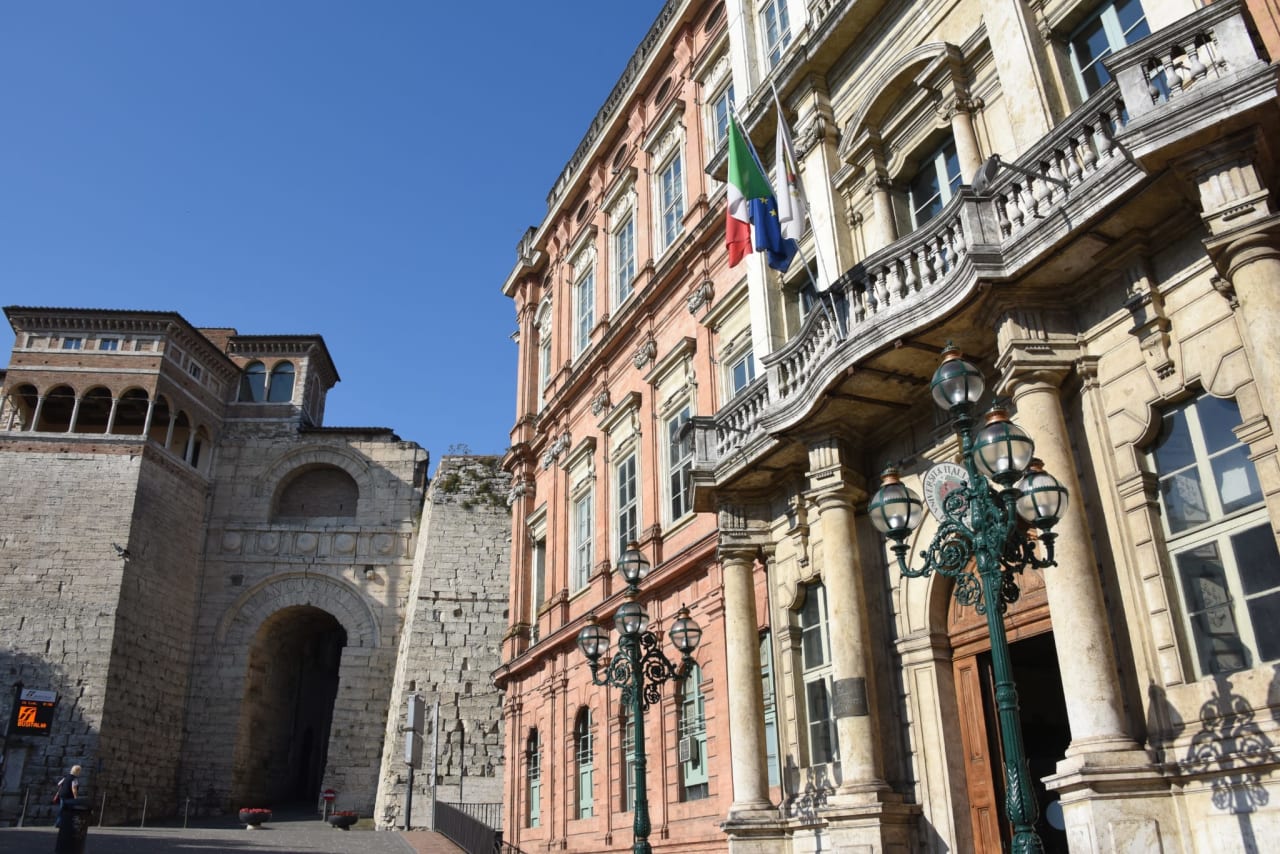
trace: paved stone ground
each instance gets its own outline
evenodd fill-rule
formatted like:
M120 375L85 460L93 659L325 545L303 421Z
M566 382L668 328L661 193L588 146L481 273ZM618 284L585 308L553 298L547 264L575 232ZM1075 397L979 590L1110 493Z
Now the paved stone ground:
M248 831L241 825L225 822L215 825L205 821L200 827L90 828L84 854L167 854L171 852L197 852L204 854L267 852L271 854L451 854L462 851L438 834L421 831L404 834L399 832L356 829L344 832L334 829L314 818L273 821L257 831ZM0 828L0 852L7 854L50 854L54 851L57 832L52 826L20 828Z

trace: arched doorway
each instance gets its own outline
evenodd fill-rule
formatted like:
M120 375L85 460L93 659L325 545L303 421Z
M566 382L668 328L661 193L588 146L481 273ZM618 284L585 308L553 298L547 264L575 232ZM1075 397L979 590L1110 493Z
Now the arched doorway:
M300 605L280 609L263 621L251 644L237 736L232 786L235 803L257 806L279 805L290 802L313 802L323 780L343 647L347 644L347 633L334 616L314 606Z
M1017 581L1022 594L1004 616L1014 677L1017 686L1024 741L1033 787L1039 806L1036 828L1048 854L1067 853L1066 835L1046 822L1045 808L1054 798L1040 780L1053 772L1070 742L1063 687L1053 640L1052 627L1042 571L1026 570ZM1005 806L1005 779L995 701L989 636L984 615L950 598L947 626L953 652L953 666L960 720L960 731L975 850L979 854L1001 854L1009 848L1010 835Z

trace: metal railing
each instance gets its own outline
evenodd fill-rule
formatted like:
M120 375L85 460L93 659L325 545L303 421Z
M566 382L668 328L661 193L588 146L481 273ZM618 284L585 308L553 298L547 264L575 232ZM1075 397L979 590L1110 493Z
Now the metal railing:
M501 803L474 803L458 804L436 801L434 807L434 828L470 854L492 854L496 851L508 850L501 848Z

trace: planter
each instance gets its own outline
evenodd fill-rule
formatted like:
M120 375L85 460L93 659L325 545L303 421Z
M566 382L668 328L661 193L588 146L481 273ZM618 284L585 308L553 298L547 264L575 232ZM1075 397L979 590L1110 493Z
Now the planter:
M341 829L345 831L358 822L359 816L354 813L335 813L327 818L328 823L333 827Z
M240 822L245 824L247 828L251 830L260 828L263 823L270 821L272 814L270 810L257 808L246 808L240 810L238 814Z

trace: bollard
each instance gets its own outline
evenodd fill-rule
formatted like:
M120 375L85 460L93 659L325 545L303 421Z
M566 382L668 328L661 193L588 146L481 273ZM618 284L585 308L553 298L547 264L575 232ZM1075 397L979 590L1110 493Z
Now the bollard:
M188 822L189 809L190 801L190 797L187 797L185 801L184 808L184 819L183 828L187 830Z
M29 801L30 793L30 786L28 786L26 790L20 815L17 822L17 827L23 827Z
M83 799L72 798L63 800L61 807L61 819L55 844L55 854L84 854L90 819L90 809Z
M102 798L100 809L99 820L99 827L102 827L105 816L105 812L106 794L104 790Z
M149 797L144 794L144 803L142 809L142 813L139 827L144 830Z

